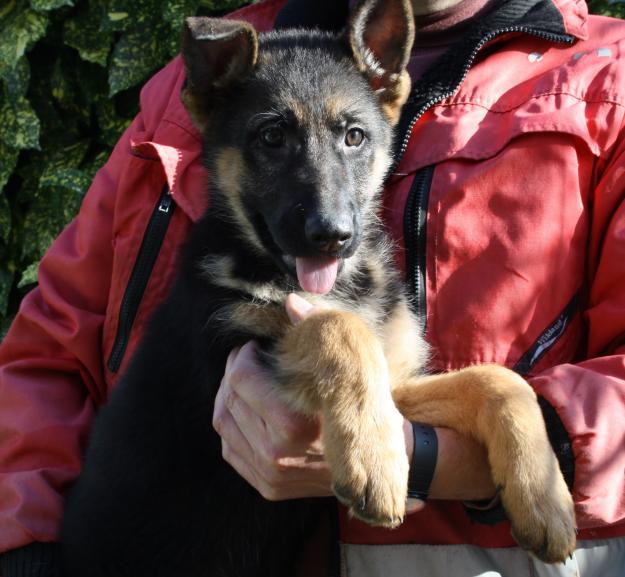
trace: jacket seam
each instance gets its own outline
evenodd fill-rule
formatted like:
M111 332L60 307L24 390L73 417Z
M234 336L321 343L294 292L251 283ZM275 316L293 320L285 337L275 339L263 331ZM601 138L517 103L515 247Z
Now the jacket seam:
M570 91L562 90L555 90L536 94L514 106L497 109L476 100L461 100L450 102L444 102L439 104L440 107L452 107L458 105L469 105L476 106L497 114L504 114L518 109L532 101L551 96L558 96L565 95L574 98L580 102L584 102L588 104L606 104L613 105L625 108L625 98L619 99L613 96L599 97L589 97L581 96Z
M170 118L163 117L161 122L166 122L169 124L173 125L182 130L196 141L201 142L200 138L186 127L177 121Z
M157 157L151 157L141 153L130 150L129 154L132 156L139 159L152 162L160 162L160 159Z

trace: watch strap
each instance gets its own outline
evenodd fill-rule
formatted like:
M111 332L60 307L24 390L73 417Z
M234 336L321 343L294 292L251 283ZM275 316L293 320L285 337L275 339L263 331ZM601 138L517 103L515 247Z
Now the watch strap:
M438 441L436 431L432 426L422 423L411 422L414 442L414 450L409 472L408 487L408 497L417 499L424 500L428 497L430 487L434 474L436 466L438 454Z

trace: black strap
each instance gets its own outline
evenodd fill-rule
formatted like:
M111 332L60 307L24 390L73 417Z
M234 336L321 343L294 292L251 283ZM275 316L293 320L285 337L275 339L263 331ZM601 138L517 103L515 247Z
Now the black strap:
M423 500L427 498L436 467L438 452L438 441L436 432L434 428L426 424L413 422L412 424L414 443L414 449L410 469L408 483L408 497Z
M550 443L558 460L559 466L569 490L572 491L575 477L575 460L572 448L572 441L566 429L555 408L542 396L538 396L538 402L542 412L546 427Z

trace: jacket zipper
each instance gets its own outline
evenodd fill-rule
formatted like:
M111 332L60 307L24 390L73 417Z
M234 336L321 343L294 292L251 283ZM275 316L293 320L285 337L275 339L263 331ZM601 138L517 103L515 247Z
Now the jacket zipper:
M521 357L512 369L513 370L523 376L529 375L533 369L540 360L559 340L563 335L578 311L581 297L581 290L578 290L567 304L558 317L554 319L527 351Z
M129 340L132 327L148 282L165 237L175 206L172 201L169 189L165 186L151 215L120 306L116 336L107 364L108 369L112 372L118 371L124 356Z
M427 326L426 319L425 270L426 252L425 233L429 196L435 165L429 165L417 171L405 206L404 227L406 258L406 280L410 293L414 297L413 307L424 334ZM511 33L524 33L556 43L572 43L574 39L570 36L537 31L524 26L510 26L493 31L483 36L473 49L465 62L458 80L454 86L427 100L413 113L395 154L391 174L395 171L407 149L414 126L428 109L453 95L458 89L466 77L479 51L489 42L501 35Z
M431 98L424 103L416 110L407 126L400 144L394 156L394 162L389 173L393 173L401 161L407 149L413 129L418 121L428 109L453 95L461 85L465 79L479 51L489 42L502 35L510 33L524 33L542 39L556 43L572 44L575 39L571 36L537 31L524 26L511 26L495 30L483 36L480 41L476 44L465 63L460 76L455 85L449 89Z
M435 165L430 165L419 170L415 175L408 197L404 214L404 232L406 255L406 280L410 293L414 298L412 302L413 309L425 334L426 325L425 250L427 215L430 191Z

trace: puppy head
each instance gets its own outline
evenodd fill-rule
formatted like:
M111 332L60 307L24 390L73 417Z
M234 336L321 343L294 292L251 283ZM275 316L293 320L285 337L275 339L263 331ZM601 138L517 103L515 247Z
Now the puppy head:
M304 291L323 293L330 291L343 264L355 254L376 216L378 195L390 163L392 127L408 94L409 82L405 69L413 38L412 12L408 0L364 0L353 13L345 34L337 36L317 31L288 30L259 35L247 23L201 18L187 19L183 32L182 48L188 79L181 98L204 137L207 164L213 179L212 204L224 207L246 245L271 256L282 270L296 278Z

